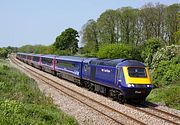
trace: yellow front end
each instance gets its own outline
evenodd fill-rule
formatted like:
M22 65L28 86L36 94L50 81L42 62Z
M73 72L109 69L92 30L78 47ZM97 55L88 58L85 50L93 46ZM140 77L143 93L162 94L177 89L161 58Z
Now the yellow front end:
M151 84L151 82L149 73L148 68L145 68L146 73L146 77L132 77L130 76L128 71L128 67L123 67L124 76L125 78L126 84Z

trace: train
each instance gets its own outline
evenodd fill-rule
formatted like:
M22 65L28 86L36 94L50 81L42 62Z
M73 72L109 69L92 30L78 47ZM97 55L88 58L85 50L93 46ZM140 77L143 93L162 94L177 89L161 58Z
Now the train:
M153 85L151 82L149 73L148 68L143 63L136 60L130 59L110 59L90 58L74 56L67 56L47 55L41 54L25 53L21 53L16 53L16 58L34 67L66 80L71 81L79 86L85 87L89 90L112 98L117 101L121 103L125 103L127 101L144 102L146 98L152 90Z

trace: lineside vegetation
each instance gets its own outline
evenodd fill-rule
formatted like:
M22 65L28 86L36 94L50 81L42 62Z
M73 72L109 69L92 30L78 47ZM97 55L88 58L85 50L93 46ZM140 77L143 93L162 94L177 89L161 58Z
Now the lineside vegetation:
M0 59L0 112L0 124L3 125L29 125L31 124L36 125L34 124L43 125L78 125L77 121L72 117L64 113L57 108L53 103L51 98L44 95L43 94L39 89L36 82L32 79L28 77L27 76L16 69L10 66L7 61Z

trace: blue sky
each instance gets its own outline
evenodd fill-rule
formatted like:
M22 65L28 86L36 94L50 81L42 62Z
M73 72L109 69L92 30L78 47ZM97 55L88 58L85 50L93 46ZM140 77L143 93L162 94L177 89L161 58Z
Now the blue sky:
M13 46L17 46L17 47L28 44L34 45L37 44L49 45L53 43L58 35L67 28L71 27L80 32L82 26L90 19L96 20L102 12L108 9L115 9L127 6L130 6L134 8L140 8L145 4L149 2L156 3L161 3L166 5L170 5L174 3L180 3L180 0L87 0L31 0L0 0L0 47Z

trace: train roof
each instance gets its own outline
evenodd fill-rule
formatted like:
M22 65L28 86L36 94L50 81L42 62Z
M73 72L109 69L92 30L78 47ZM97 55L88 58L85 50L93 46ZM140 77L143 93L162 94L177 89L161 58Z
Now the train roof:
M34 54L32 55L38 57L43 56L43 54Z
M46 58L52 58L57 57L57 55L53 55L49 54L50 55L41 55L41 57Z
M97 65L110 66L116 67L118 64L128 59L95 59L91 61L90 64Z
M19 52L16 54L27 55L33 55L33 53L23 53Z
M85 63L89 63L93 60L98 59L96 58L86 58L86 60L85 58L83 62Z
M126 60L121 63L117 65L120 66L138 66L136 67L140 66L141 67L145 67L145 66L142 62L135 60Z
M114 67L119 66L143 66L144 68L145 65L143 63L136 60L128 59L93 59L95 60L91 60L90 63L90 64L95 65L110 66Z
M70 61L81 62L85 59L87 59L85 57L73 56L58 56L55 58L61 60Z

